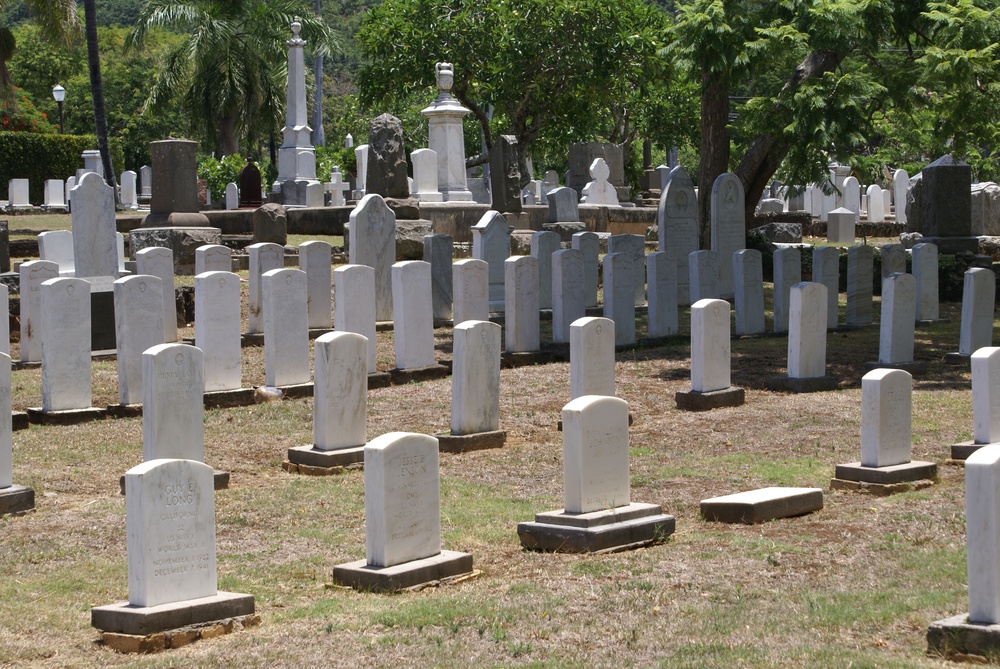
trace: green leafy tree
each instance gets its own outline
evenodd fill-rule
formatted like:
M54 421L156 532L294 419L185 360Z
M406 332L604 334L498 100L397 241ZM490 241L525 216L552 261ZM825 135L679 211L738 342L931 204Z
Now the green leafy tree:
M621 122L624 103L641 84L667 76L668 71L656 53L666 42L668 27L666 14L640 0L514 0L386 0L371 10L356 37L369 61L358 78L360 96L366 105L386 104L416 91L433 91L435 62L451 62L456 70L452 94L473 112L489 150L498 131L516 136L523 164L536 142L588 139L616 130L615 139L629 141L629 133ZM485 154L469 160L470 164L485 162ZM531 178L522 168L522 179Z
M138 20L126 43L128 49L142 49L156 28L168 29L183 37L166 55L152 83L144 109L160 109L178 98L189 116L192 128L218 156L238 153L241 140L250 145L280 129L285 99L285 64L291 23L303 8L303 3L290 0L147 0L141 9ZM301 14L302 34L314 50L328 52L334 45L333 34L322 20L307 11Z

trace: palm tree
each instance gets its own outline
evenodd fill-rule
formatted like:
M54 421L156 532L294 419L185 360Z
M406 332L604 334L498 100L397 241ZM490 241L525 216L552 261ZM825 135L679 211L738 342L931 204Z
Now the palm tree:
M298 14L302 3L296 0L147 0L141 8L138 21L126 40L126 49L140 49L150 30L164 27L183 36L181 42L169 52L154 80L144 109L163 105L176 96L180 97L189 114L193 129L201 134L214 149L217 156L237 154L241 139L255 144L256 139L280 128L284 100L286 41L290 36L290 25ZM318 53L328 53L334 44L332 32L319 17L302 16L302 34Z
M95 132L98 142L98 147L102 160L106 183L111 186L115 195L116 207L120 199L117 188L116 177L109 147L103 85L101 76L96 21L96 7L95 0L84 0L84 6L88 60L88 67L90 76L95 122Z
M26 0L25 5L44 35L50 39L63 41L68 43L80 32L75 0ZM0 25L0 94L7 97L13 88L7 64L16 48L15 36L8 27ZM0 0L0 10L9 4L9 0Z

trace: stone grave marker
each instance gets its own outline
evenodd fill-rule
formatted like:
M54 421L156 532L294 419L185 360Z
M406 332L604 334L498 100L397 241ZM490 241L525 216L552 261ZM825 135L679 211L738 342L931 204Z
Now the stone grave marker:
M598 395L615 396L615 323L611 319L596 317L583 317L572 323L570 330L570 376L571 400L587 395Z
M774 283L774 317L773 332L787 332L791 287L801 281L801 251L797 248L779 248L774 253L773 267Z
M255 208L259 207L263 204L262 197L262 179L260 171L249 157L247 163L240 172L238 191L240 208Z
M405 198L409 196L409 190L407 186L407 168L402 125L399 119L389 114L382 114L371 122L369 130L368 155L365 188L367 194L377 194L383 197L398 198Z
M143 414L143 458L146 462L164 458L190 460L204 462L203 392L204 386L204 356L200 348L184 344L171 343L151 346L141 354L141 367Z
M951 445L951 459L957 461L966 459L974 452L985 445L1000 443L1000 347L987 346L979 349L973 353L970 359L971 365L972 404L973 416L973 440Z
M114 191L98 173L88 172L80 180L78 184L73 190L73 205L71 213L74 250L74 264L77 277L83 278L94 277L119 277L117 250Z
M8 187L8 197L9 201L8 208L15 210L27 210L32 208L29 198L29 179L18 178L9 180Z
M499 431L501 326L487 321L467 321L454 326L454 359L452 378L451 434L455 436Z
M225 210L234 210L239 208L240 201L239 192L239 188L236 183L230 182L225 186L224 201Z
M195 252L195 276L206 272L217 271L232 272L232 251L228 247L216 244L200 245Z
M117 348L117 371L119 404L124 405L136 404L143 400L143 352L156 345L164 343L162 281L155 276L135 275L116 280L113 284L115 307L115 325Z
M691 308L691 391L677 391L674 398L678 408L688 410L706 410L715 408L742 405L745 400L745 392L743 388L731 386L730 304L720 299L706 299L697 301Z
M609 181L612 172L606 161L599 157L593 160L588 169L592 180L583 187L581 202L590 205L599 205L616 207L620 206L616 189Z
M733 253L734 277L735 326L737 335L749 335L764 334L765 328L762 257L760 251L753 249L744 249Z
M566 187L556 187L546 193L546 201L548 205L548 222L579 222L578 195L574 189Z
M678 334L678 324L676 263L670 253L657 251L646 255L646 265L648 301L647 318L648 316L647 335L653 339Z
M152 168L148 165L144 165L140 167L139 174L140 197L145 198L151 198L152 192Z
M487 262L489 270L489 311L504 311L504 291L505 262L510 256L511 230L502 215L498 211L491 210L486 212L476 225L472 227L472 257Z
M854 212L845 208L841 207L832 210L827 213L827 240L832 243L847 245L853 245L855 240L856 232L856 222Z
M538 260L531 256L514 256L505 260L505 338L505 350L510 353L534 352L540 350L539 285Z
M912 247L912 272L916 282L916 322L936 321L940 318L939 303L938 255L938 249L935 244L927 243L918 243Z
M624 253L632 259L634 296L636 306L642 306L645 302L645 244L644 239L641 235L629 234L611 235L608 240L608 253Z
M453 321L455 325L468 321L484 321L489 319L489 266L486 261L473 259L463 259L453 263L452 267L453 289Z
M885 219L884 205L882 199L883 193L882 188L878 185L874 184L869 186L866 192L868 201L867 215L869 223L882 223Z
M678 166L671 171L662 190L657 213L659 251L672 251L677 262L678 296L679 304L685 305L691 304L689 285L688 258L690 253L699 250L698 200L692 181L684 169Z
M352 199L359 201L363 199L366 194L366 181L369 152L369 144L358 145L354 150L356 161L356 176L355 183L356 187L352 195Z
M349 242L350 263L371 266L375 271L376 300L376 321L390 321L393 317L392 267L396 256L396 216L379 194L365 195L350 215Z
M12 414L11 357L6 353L0 353L0 418L0 468L0 515L20 513L34 508L34 492L32 488L13 484Z
M865 245L856 245L848 248L847 275L846 313L846 322L848 326L862 326L871 324L873 320L873 269L874 253L872 247Z
M901 244L885 244L880 248L881 262L881 277L883 280L895 273L906 273L906 248Z
M249 258L248 330L248 334L255 334L263 332L264 304L262 289L262 277L267 271L284 268L284 250L279 244L260 242L246 247Z
M552 254L561 249L561 242L560 237L557 233L549 231L541 231L531 234L531 256L537 260L538 266L538 300L540 309L553 309L553 292L552 288L553 264Z
M163 322L164 327L163 342L168 343L177 341L177 321L176 298L174 280L174 272L173 253L170 249L162 247L148 247L135 253L137 274L154 276L160 279L161 283Z
M959 355L969 357L979 348L992 345L992 336L996 285L995 276L991 270L980 268L971 268L965 272L964 279L961 318Z
M377 372L376 361L375 277L373 268L365 265L343 265L336 268L333 272L335 304L334 313L334 330L357 333L365 337L368 342L367 369L369 374Z
M734 293L733 267L731 261L733 253L746 247L745 197L743 184L740 178L733 174L727 173L719 176L714 182L711 195L711 246L718 256L718 297L731 298ZM710 297L704 294L700 297Z
M840 271L839 267L840 257L839 250L833 247L825 246L818 246L813 248L812 257L812 267L813 281L823 284L827 290L827 313L826 320L828 329L836 328L838 323L838 306Z
M418 200L425 202L443 202L443 195L438 188L438 165L437 152L429 148L414 150L410 156L413 168L415 194Z
M90 332L91 322L90 284L86 280L71 278L53 278L42 282L40 289L41 360L42 364L42 412L50 412L89 409L92 402Z
M261 276L262 288L263 320L265 359L265 380L267 386L284 386L310 383L310 369L307 304L306 300L307 282L305 272L295 269L271 269Z
M856 177L848 176L844 180L842 189L843 197L843 207L851 211L854 215L855 224L859 221L861 208L861 199L860 184Z
M972 242L971 199L971 167L948 154L922 168L919 205L920 210L919 219L922 232L927 241L935 241L941 249L946 242L952 248L942 249L948 252L963 250L965 241ZM966 249L976 252L979 242ZM943 238L958 238L951 240L937 240Z
M579 250L583 253L584 263L584 273L583 294L585 307L593 307L597 305L599 262L599 238L597 234L589 231L573 233L571 245L573 249Z
M720 297L719 288L719 272L720 264L718 255L715 251L701 250L690 253L688 259L688 274L691 300L695 302L702 299L716 299Z
M204 392L238 390L242 383L240 304L240 283L239 276L231 272L212 271L199 274L195 278L195 312L196 316L194 328L195 344L203 353Z
M307 293L307 321L309 329L329 329L331 324L332 304L331 296L332 276L332 247L328 242L312 240L302 243L299 247L299 261L300 269L306 273Z
M433 325L431 264L421 261L404 261L392 265L392 282L394 310L394 335L393 340L396 369L402 370L429 367L435 364Z
M41 260L22 263L19 269L20 315L20 348L21 362L36 362L41 360L41 287L44 282L59 277L59 267L55 262ZM89 346L89 331L87 337Z
M787 348L787 376L776 379L776 386L794 392L816 392L836 389L838 380L826 374L827 287L820 282L801 282L792 286L790 294L789 329Z
M325 185L326 190L331 193L331 206L344 206L346 203L346 194L350 189L350 184L343 181L343 176L338 166L333 166L331 174L331 181Z
M431 265L432 300L433 316L435 320L452 320L453 314L454 289L453 284L453 260L454 248L452 236L443 234L424 235L423 242L423 260Z
M633 260L627 253L609 253L603 258L604 317L615 322L615 346L633 345L636 341L634 291L633 284L635 273L632 266Z
M65 186L63 181L59 179L49 179L44 182L44 203L42 208L47 211L58 210L65 210L66 206L65 195Z
M893 193L892 198L894 206L895 219L897 223L907 224L906 208L907 196L909 190L909 177L906 171L902 169L897 169L893 174Z
M493 208L502 213L517 213L522 211L520 188L520 173L518 161L518 146L517 139L512 135L500 135L495 138L489 153L490 179Z
M561 249L552 254L551 292L552 296L552 335L554 343L568 343L570 338L570 328L572 323L585 316L584 295L584 259L582 251L574 249Z
M883 280L881 310L879 357L878 363L871 363L872 367L883 367L904 368L912 374L926 370L926 363L914 363L914 350L916 303L916 280L913 275L897 272Z
M138 210L137 174L133 171L127 170L122 173L119 181L121 202L123 207L130 210Z

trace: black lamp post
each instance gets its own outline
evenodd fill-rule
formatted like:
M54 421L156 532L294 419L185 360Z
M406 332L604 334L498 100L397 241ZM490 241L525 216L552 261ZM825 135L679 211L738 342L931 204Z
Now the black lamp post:
M59 113L59 130L60 134L64 134L63 115L63 104L65 97L66 89L59 84L58 84L52 88L53 99L57 102Z

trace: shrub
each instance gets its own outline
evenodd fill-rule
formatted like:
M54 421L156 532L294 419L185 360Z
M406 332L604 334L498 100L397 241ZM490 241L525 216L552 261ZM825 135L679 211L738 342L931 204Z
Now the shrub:
M74 135L42 134L26 132L0 132L0 198L7 199L8 181L15 178L29 178L29 199L34 204L41 204L44 199L44 182L49 179L64 180L76 174L76 170L83 167L82 153L86 150L96 150L98 141L94 135ZM113 163L118 168L122 168L125 162L121 142L113 138L110 142Z

